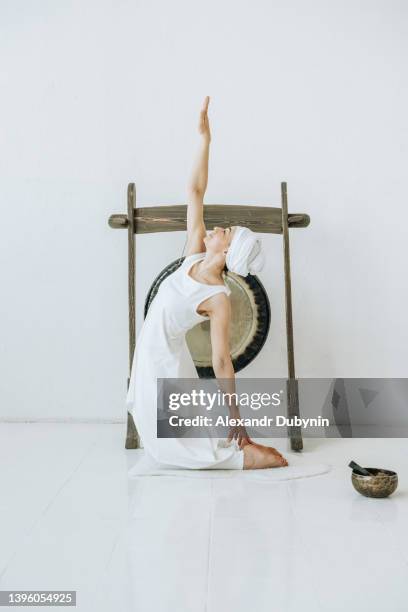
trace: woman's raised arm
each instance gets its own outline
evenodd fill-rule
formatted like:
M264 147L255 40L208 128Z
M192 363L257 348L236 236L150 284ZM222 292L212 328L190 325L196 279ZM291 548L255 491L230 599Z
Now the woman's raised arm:
M200 137L200 142L188 186L187 225L187 240L186 255L203 252L205 251L205 246L203 240L206 234L206 229L203 216L203 199L207 187L208 177L208 169L209 151L211 138L208 115L209 96L206 96L200 114L198 129Z

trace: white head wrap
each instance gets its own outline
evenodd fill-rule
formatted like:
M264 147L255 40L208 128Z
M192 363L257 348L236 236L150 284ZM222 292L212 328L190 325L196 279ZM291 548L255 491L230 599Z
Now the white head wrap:
M234 235L228 250L226 258L226 265L230 271L245 277L250 273L255 274L263 268L264 262L264 256L261 249L262 245L260 240L256 236L254 232L247 227L237 226L234 232Z

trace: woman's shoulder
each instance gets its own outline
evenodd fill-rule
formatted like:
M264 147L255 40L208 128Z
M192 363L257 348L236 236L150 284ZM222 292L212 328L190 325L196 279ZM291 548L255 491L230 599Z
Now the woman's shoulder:
M219 291L210 295L208 300L206 303L206 310L208 311L208 315L210 319L222 320L230 320L231 316L231 304L227 293L222 290L222 286L220 286L221 291Z

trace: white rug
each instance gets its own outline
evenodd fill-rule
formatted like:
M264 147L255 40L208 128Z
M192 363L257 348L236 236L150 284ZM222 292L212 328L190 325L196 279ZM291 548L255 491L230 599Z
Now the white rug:
M312 477L324 474L330 471L332 467L330 464L314 462L308 457L304 457L300 453L286 452L285 457L288 461L289 465L285 467L256 470L221 470L217 469L201 470L194 470L167 468L156 463L147 455L141 452L136 463L128 472L128 478L136 478L150 476L162 476L184 478L205 478L209 479L224 478L235 478L257 480L264 480L270 482L279 482L287 480Z

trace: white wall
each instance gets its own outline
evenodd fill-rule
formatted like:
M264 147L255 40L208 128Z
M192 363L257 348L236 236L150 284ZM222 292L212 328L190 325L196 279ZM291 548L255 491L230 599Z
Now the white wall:
M211 95L210 115L213 135L207 203L247 203L280 205L280 180L288 181L289 211L310 213L311 227L291 231L296 363L298 377L407 377L407 285L405 275L407 216L407 87L408 7L402 0L327 1L151 0L2 1L0 5L1 109L1 278L1 417L123 419L127 372L127 234L108 228L108 215L125 211L127 182L135 181L139 205L185 203L185 188L197 142L196 127L199 108L205 95ZM260 277L270 294L273 324L266 347L241 376L282 376L286 375L281 238L263 236L270 259ZM179 233L138 237L138 316L140 325L143 299L155 275L181 252L185 236Z

